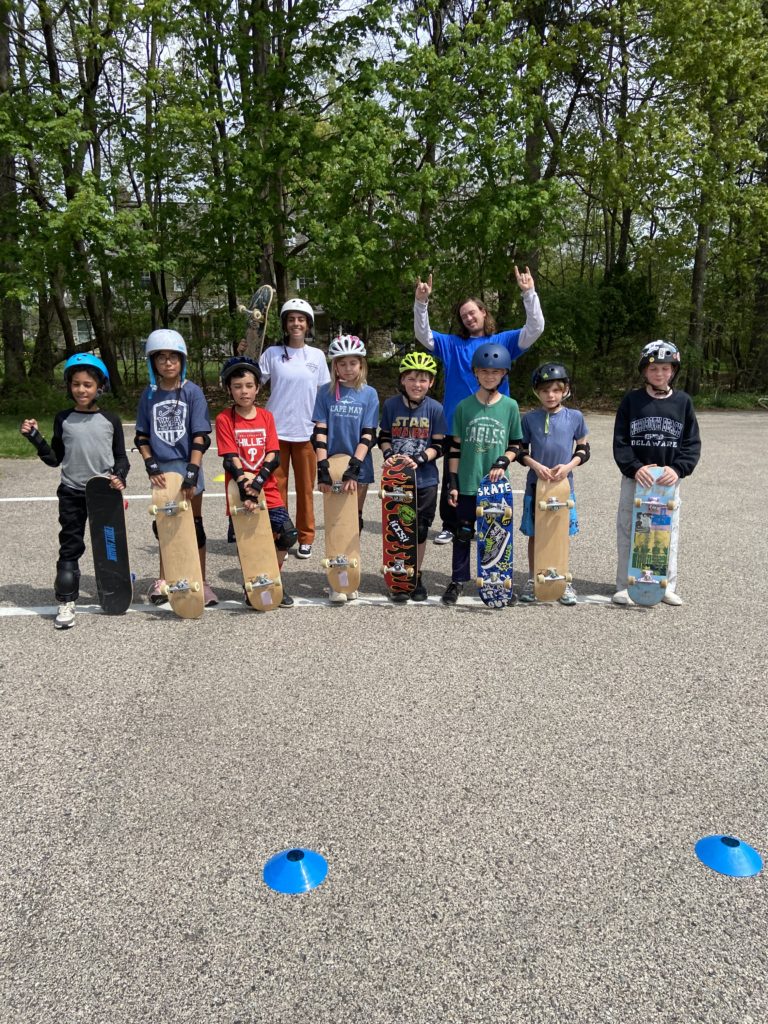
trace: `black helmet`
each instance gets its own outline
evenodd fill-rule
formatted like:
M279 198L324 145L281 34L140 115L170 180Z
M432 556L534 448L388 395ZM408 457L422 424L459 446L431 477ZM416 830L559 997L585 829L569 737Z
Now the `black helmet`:
M569 374L567 370L562 364L550 363L545 363L538 367L533 373L531 378L533 390L536 391L544 384L554 381L563 381L567 386L570 382Z
M657 340L645 345L641 353L638 368L640 374L648 366L654 364L672 364L674 373L671 379L673 382L680 369L681 359L679 350L673 343L663 340Z
M507 348L501 345L492 343L486 343L479 346L474 353L472 359L472 369L493 369L509 371L512 364L511 354Z
M261 384L261 374L258 363L254 360L245 356L236 356L229 359L223 364L220 374L220 379L222 386L226 388L231 377L238 370L248 371L254 374L257 385Z

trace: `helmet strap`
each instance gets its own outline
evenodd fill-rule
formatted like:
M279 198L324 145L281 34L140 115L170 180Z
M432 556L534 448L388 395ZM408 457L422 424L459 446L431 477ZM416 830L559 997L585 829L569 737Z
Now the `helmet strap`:
M669 386L662 388L658 388L651 384L648 384L654 394L659 397L668 397L672 393L673 389Z

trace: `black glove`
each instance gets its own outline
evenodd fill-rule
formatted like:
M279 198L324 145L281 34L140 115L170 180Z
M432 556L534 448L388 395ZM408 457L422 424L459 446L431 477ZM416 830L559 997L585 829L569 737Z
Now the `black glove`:
M351 457L347 468L342 477L342 482L351 481L358 481L362 467L362 461L354 457Z
M199 475L200 467L191 463L187 465L182 484L182 489L191 489L197 487Z
M500 469L505 470L509 468L510 460L507 456L503 455L498 457L492 465L491 469Z
M30 432L24 435L35 447L38 451L42 448L46 446L45 440L37 428L33 428Z
M411 456L412 460L419 466L426 464L429 460L426 454L426 450L423 450Z
M154 456L144 459L145 468L149 477L156 476L161 474L161 469L157 461Z
M329 469L329 461L326 459L317 462L317 479L318 485L323 484L323 485L332 486L333 482Z

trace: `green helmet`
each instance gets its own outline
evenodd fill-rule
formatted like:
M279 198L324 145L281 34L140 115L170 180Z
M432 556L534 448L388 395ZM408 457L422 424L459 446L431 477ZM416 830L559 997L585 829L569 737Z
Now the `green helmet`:
M438 367L436 361L429 353L416 351L407 353L400 362L399 369L400 374L412 371L417 371L424 372L432 376L436 376Z

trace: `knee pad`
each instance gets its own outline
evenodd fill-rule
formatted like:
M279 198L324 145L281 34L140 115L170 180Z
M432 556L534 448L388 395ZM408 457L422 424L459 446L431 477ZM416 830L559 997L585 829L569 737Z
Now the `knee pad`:
M204 529L202 517L194 517L194 521L197 543L198 549L203 548L206 543L207 537Z
M80 574L78 561L58 561L56 565L56 575L54 587L56 598L62 602L76 600L79 595L79 584Z
M298 531L289 518L279 528L275 542L277 549L283 551L288 551L298 541Z
M364 526L364 519L362 513L359 512L358 517L359 529L359 533L362 533Z
M474 536L474 524L466 521L461 521L458 525L455 536L457 542L462 543L469 544Z
M429 524L420 520L417 525L417 542L420 544L425 542L428 538Z

